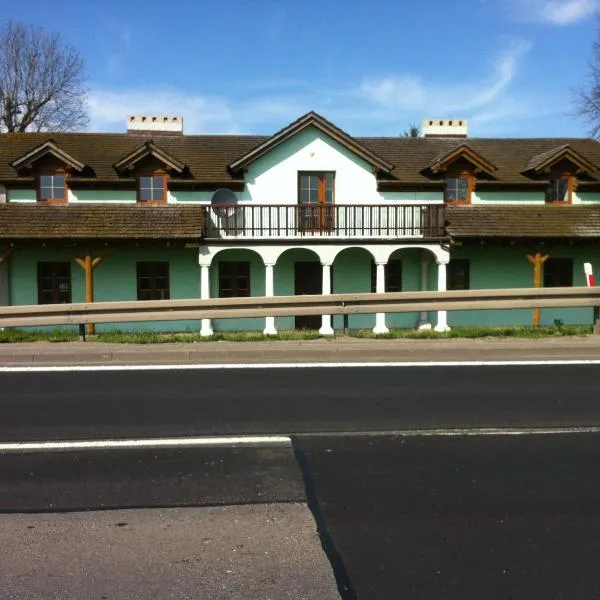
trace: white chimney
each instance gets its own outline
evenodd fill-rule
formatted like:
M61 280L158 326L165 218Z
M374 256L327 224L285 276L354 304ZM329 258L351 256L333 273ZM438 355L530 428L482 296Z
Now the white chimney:
M144 115L133 115L127 117L127 132L130 133L140 134L147 133L155 135L183 135L183 116L166 116Z
M421 132L423 137L461 137L466 138L468 131L468 123L467 119L425 119L422 123Z

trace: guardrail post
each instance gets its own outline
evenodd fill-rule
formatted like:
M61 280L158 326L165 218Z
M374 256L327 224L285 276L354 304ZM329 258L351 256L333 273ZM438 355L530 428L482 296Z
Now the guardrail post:
M86 340L86 326L83 324L79 324L79 340L85 342Z
M594 306L593 313L593 333L596 334L600 334L600 306Z

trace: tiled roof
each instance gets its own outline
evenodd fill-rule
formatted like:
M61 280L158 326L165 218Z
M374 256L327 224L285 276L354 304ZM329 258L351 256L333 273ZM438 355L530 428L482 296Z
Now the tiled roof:
M203 224L203 206L147 206L135 204L129 205L104 205L94 204L61 206L8 203L0 205L0 240L37 239L118 239L163 240L199 240L202 234Z
M472 238L600 238L600 206L562 206L558 205L544 206L455 206L447 207L444 212L447 232L451 237L459 239Z
M0 138L0 181L14 180L19 176L10 163L52 138L60 149L88 167L80 177L116 181L120 178L113 165L151 140L161 149L187 166L186 177L201 184L222 183L240 181L241 174L232 175L227 167L271 138L264 136L219 135L163 135L154 137L141 135L105 133L1 133ZM417 184L437 181L426 169L437 158L464 144L495 165L494 178L499 183L531 183L532 179L524 173L533 158L566 144L593 164L600 165L600 144L591 139L579 138L567 139L535 138L529 139L452 138L358 137L354 141L394 167L384 177L399 182ZM591 175L600 182L600 171Z

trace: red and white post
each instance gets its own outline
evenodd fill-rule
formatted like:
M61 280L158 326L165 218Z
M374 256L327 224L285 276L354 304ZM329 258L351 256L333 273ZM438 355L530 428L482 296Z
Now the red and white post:
M585 262L584 265L584 270L586 282L586 287L595 287L595 278L593 272L592 264ZM600 306L594 306L593 323L595 333L600 333Z

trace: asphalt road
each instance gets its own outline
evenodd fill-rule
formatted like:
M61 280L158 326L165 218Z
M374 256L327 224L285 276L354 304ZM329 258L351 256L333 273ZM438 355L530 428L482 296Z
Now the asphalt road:
M600 434L576 434L570 435L494 436L439 438L330 438L297 440L298 450L307 462L312 477L318 512L326 525L333 556L341 561L352 589L343 597L363 600L418 599L437 599L587 600L600 597L600 573L598 566L600 547Z
M538 427L600 425L600 365L542 365L536 366L384 367L357 368L168 370L100 372L0 373L0 441L120 438L260 433L352 432L401 430L415 428L494 427Z
M394 430L421 428L539 427L600 425L600 366L549 366L296 369L0 374L0 441L119 438L241 433L293 433L294 451L271 448L170 449L1 454L0 464L0 520L16 518L15 512L57 512L94 508L119 510L171 507L293 505L307 497L343 599L584 599L600 597L600 573L597 568L600 540L600 433L453 436L425 435L417 437L389 434ZM19 553L24 532L11 523L4 547Z

